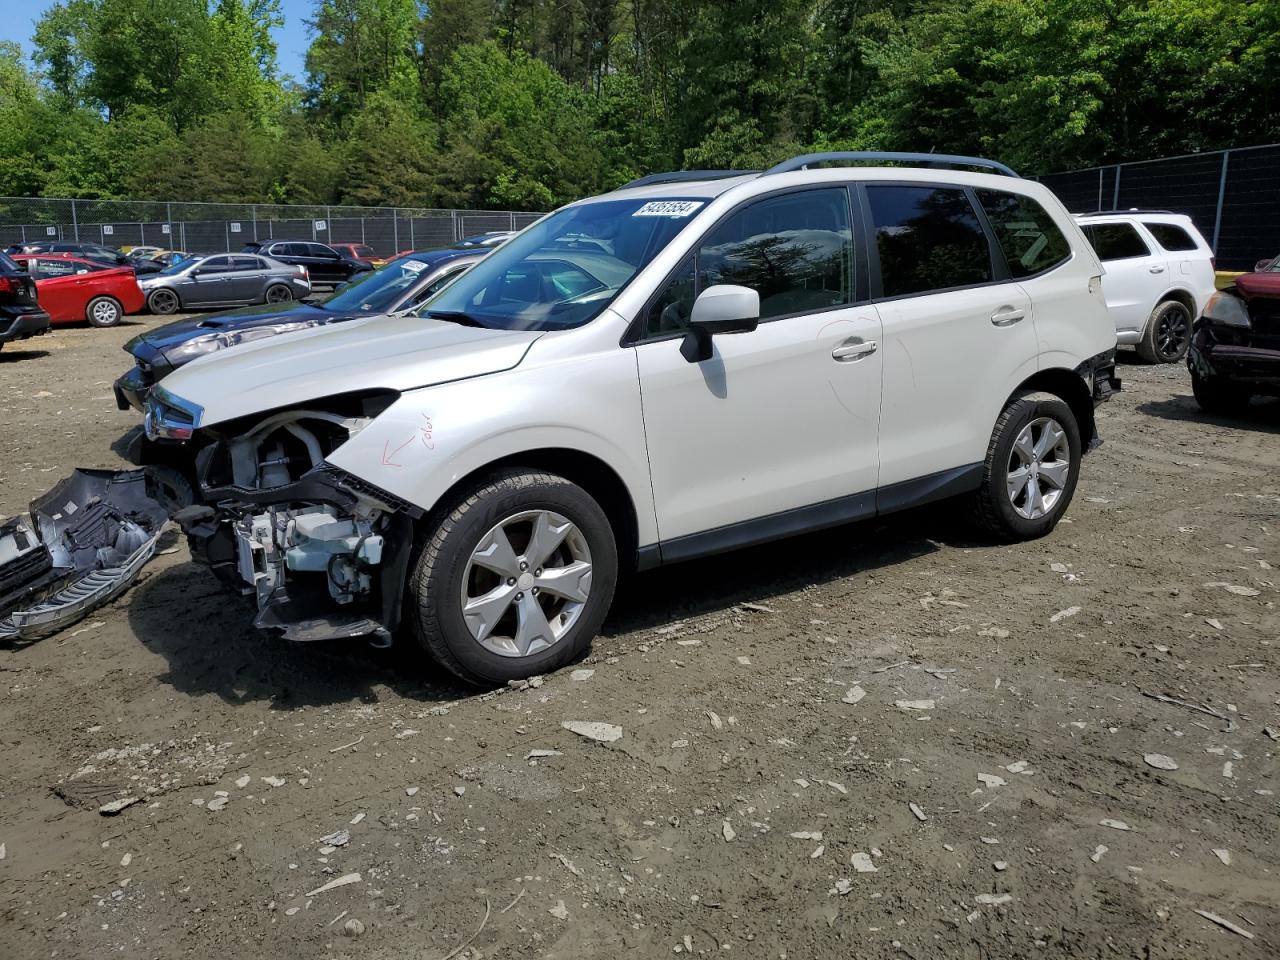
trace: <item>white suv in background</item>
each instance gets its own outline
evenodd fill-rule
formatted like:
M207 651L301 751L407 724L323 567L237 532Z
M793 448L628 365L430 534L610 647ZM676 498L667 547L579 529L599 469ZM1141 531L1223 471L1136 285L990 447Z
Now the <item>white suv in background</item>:
M410 316L363 318L239 345L195 360L170 375L147 399L147 448L192 479L196 503L176 512L197 557L258 603L256 624L297 640L364 636L387 644L404 619L409 639L468 682L491 686L558 668L582 656L607 613L618 575L954 497L964 498L983 528L1000 541L1040 537L1053 529L1072 500L1084 452L1097 442L1093 407L1114 391L1115 331L1101 293L1101 265L1075 222L1048 189L990 161L929 155L821 154L795 158L762 173L697 171L655 175L560 209L516 235ZM884 160L915 166L848 166Z
M1114 319L1119 344L1132 344L1146 361L1157 363L1177 362L1186 356L1193 324L1215 291L1215 266L1213 253L1189 216L1165 211L1131 210L1084 215L1075 217L1105 267L1103 287L1108 307Z

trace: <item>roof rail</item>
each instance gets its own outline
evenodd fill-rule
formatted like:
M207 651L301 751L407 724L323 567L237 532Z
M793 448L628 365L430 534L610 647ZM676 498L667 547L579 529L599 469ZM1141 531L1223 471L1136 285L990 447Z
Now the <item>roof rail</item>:
M1101 209L1089 212L1075 213L1072 216L1083 217L1132 215L1181 215L1176 211L1161 209L1136 208L1105 210Z
M777 174L805 169L815 164L836 162L847 163L873 163L896 162L914 166L954 168L959 167L972 167L1005 176L1018 177L1017 173L1004 164L992 160L968 156L906 152L847 151L815 153L794 157L766 170L763 175Z
M760 174L759 170L683 170L676 171L656 173L641 177L616 188L620 190L649 185L680 182L723 179L741 176Z

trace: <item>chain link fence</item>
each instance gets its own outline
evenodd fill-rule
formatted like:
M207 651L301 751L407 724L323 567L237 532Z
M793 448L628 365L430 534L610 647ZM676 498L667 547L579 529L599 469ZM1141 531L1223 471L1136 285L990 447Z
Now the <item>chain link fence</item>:
M248 242L280 238L366 244L382 256L390 256L404 250L443 247L470 236L490 231L523 229L543 214L522 212L365 207L52 199L0 198L0 249L14 244L53 240L96 242L109 246L150 246L204 253L236 251Z
M1219 270L1250 270L1258 260L1280 254L1280 144L1252 147L1103 166L1046 175L1038 178L1055 192L1068 208L1077 213L1131 209L1161 209L1190 215L1215 252Z

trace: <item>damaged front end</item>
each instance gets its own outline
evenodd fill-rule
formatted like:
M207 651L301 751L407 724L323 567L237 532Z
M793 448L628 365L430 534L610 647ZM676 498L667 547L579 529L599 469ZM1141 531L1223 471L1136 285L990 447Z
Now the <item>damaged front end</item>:
M29 514L0 523L0 640L34 640L55 633L121 593L133 582L153 553L167 518L163 508L147 495L145 471L78 470L31 504Z
M221 580L257 601L257 627L278 630L294 642L367 636L374 645L388 645L400 618L400 605L410 557L414 522L423 511L331 465L325 458L360 430L395 397L375 395L332 399L324 408L278 412L249 424L222 424L217 432L204 430L195 463L199 502L174 514L188 536L193 559L208 565Z

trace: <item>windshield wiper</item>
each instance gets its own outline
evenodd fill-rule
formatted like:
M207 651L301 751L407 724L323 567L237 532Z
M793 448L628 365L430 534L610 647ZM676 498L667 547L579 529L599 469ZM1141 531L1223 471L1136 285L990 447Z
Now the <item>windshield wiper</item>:
M467 326L482 328L488 328L475 317L461 311L428 310L426 316L433 319L439 319L448 322L452 322Z

